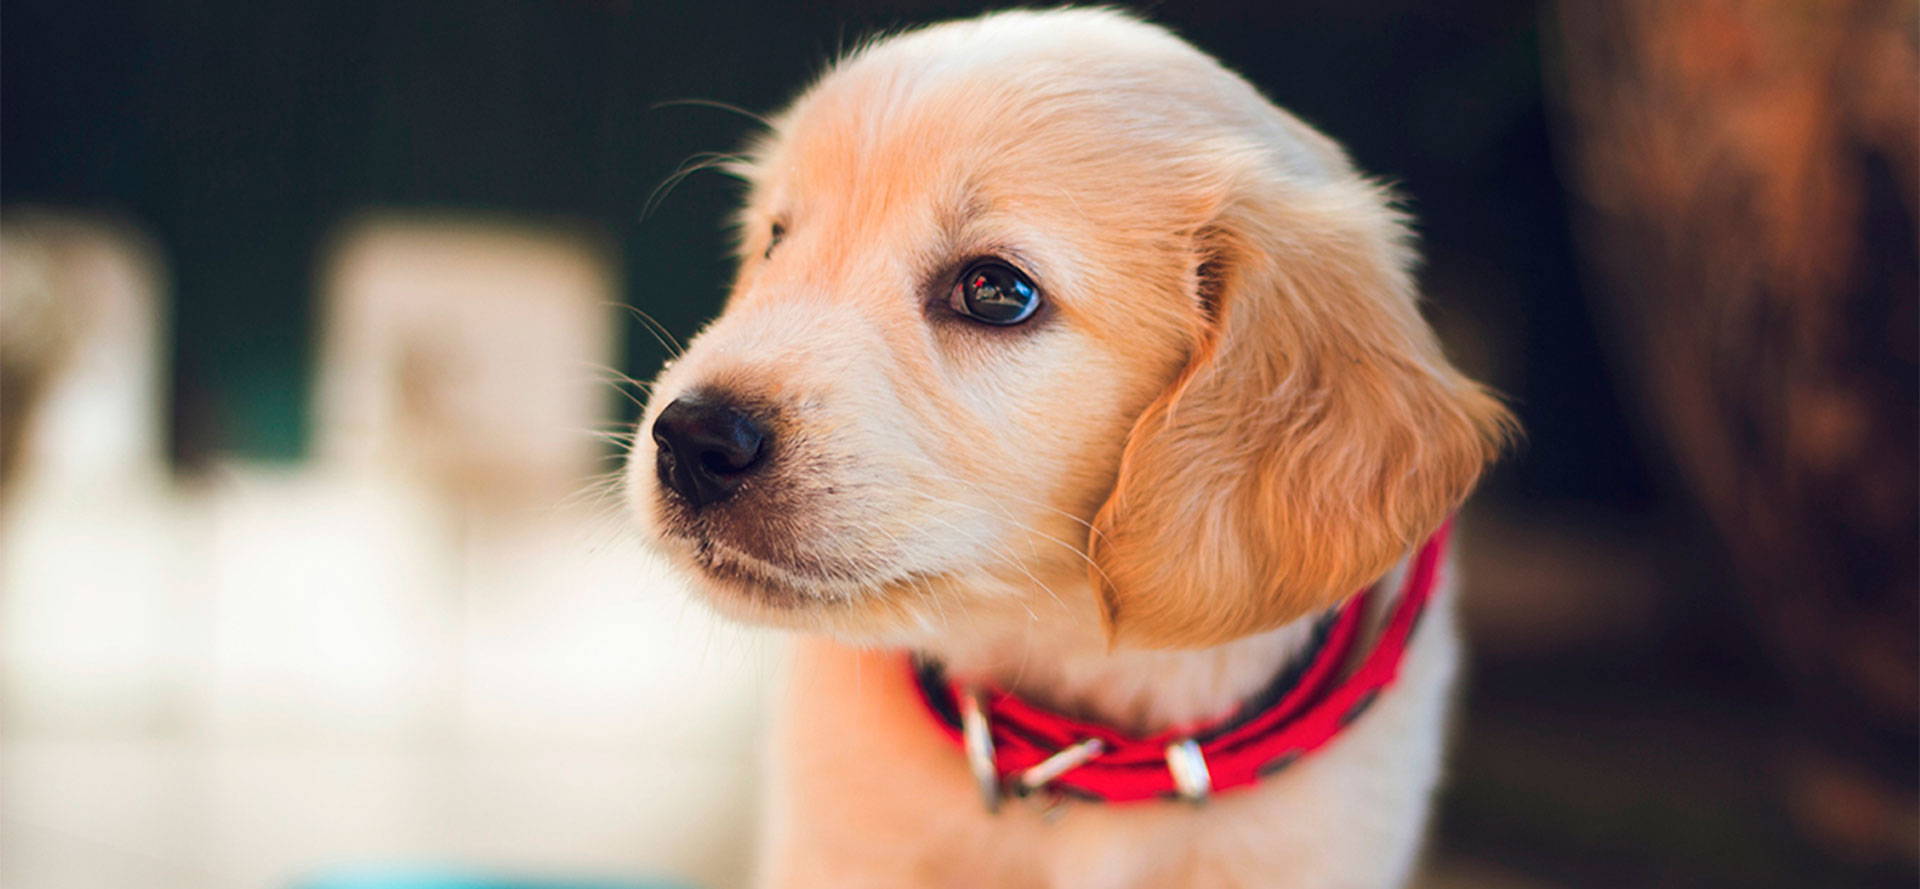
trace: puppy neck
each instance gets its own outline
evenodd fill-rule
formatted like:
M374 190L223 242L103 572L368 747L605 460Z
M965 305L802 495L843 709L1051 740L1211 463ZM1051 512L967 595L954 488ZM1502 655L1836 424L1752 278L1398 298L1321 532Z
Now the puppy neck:
M1274 629L1208 648L1191 650L1111 649L1101 628L1090 586L1072 593L1054 588L1045 605L1031 604L1003 617L978 620L970 631L950 632L917 648L940 661L954 679L980 681L1012 692L1037 705L1072 717L1102 723L1139 737L1223 719L1260 693L1310 649L1322 614L1309 615ZM1376 615L1398 598L1409 564L1405 559L1375 585L1383 592ZM1369 625L1362 638L1370 638L1378 628Z
M1310 646L1317 617L1310 617L1210 648L1194 650L1110 649L1092 606L1091 589L1064 601L1086 601L1084 609L1058 603L1053 610L1076 614L1022 613L1017 624L952 635L920 647L958 679L984 682L1012 692L1040 706L1073 717L1102 723L1139 737L1223 718L1263 690Z

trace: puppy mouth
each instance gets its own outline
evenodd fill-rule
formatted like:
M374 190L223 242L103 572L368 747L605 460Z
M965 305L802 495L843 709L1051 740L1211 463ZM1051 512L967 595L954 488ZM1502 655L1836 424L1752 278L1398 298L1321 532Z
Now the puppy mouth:
M657 538L666 551L688 566L726 599L734 599L781 611L793 611L847 603L858 597L860 591L879 585L876 575L856 569L863 566L828 564L806 553L767 552L763 546L754 546L702 521L665 531Z
M943 576L941 572L902 571L889 564L842 564L813 561L810 554L767 553L759 547L751 548L714 528L697 527L669 530L655 539L665 552L693 574L696 592L720 613L747 623L777 627L818 629L838 625L841 620L892 612Z
M674 533L666 535L703 576L719 582L725 587L762 603L786 609L799 608L811 602L824 600L819 590L820 581L809 572L753 552L719 538L710 532Z

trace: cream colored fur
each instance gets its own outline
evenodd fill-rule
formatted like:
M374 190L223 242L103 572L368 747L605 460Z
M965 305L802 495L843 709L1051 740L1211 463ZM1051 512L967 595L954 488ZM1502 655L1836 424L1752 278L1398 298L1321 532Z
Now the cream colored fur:
M1406 881L1437 775L1446 698L1456 658L1448 593L1416 635L1399 683L1332 745L1270 780L1195 809L1182 804L1070 805L1056 823L1021 808L985 813L959 755L913 699L897 651L911 647L1047 705L1143 733L1224 716L1270 681L1302 646L1306 620L1384 575L1458 506L1509 430L1504 410L1448 364L1417 310L1405 225L1382 191L1353 170L1338 146L1265 101L1251 86L1164 30L1109 11L1009 12L888 37L848 56L792 105L737 170L752 187L741 217L740 273L725 312L659 378L641 430L672 400L696 389L722 391L768 409L773 457L731 500L690 518L655 481L652 442L642 433L629 466L630 495L643 528L723 614L804 632L781 706L763 864L767 886L1388 887ZM1044 294L1043 312L1019 327L990 328L954 315L945 298L965 262L990 255L1022 268Z

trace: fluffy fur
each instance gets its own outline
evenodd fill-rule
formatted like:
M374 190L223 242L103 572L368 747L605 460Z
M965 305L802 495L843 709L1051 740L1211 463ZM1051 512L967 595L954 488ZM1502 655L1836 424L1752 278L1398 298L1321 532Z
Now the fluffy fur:
M764 865L769 886L1392 886L1406 879L1437 770L1443 710L1456 652L1445 595L1414 640L1401 682L1331 747L1263 784L1193 810L1183 805L1072 806L1056 824L1021 809L985 814L958 754L926 719L889 650L910 647L1040 702L1142 733L1223 716L1276 675L1303 642L1306 620L1389 572L1462 501L1506 437L1510 420L1495 400L1448 365L1416 306L1406 223L1332 142L1269 103L1244 81L1164 30L1109 11L1008 12L892 36L849 55L783 113L738 169L752 187L741 216L740 274L725 311L659 378L642 430L677 396L721 391L769 419L769 462L728 502L696 513L660 488L644 433L630 461L630 493L644 529L724 614L805 632L781 706ZM980 326L947 307L962 266L996 256L1027 272L1044 295L1041 313L1016 328Z

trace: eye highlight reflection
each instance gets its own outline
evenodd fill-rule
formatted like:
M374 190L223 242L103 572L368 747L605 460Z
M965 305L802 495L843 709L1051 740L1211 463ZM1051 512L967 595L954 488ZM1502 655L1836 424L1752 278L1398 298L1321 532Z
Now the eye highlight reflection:
M976 263L968 267L954 287L949 303L955 311L979 322L999 326L1010 326L1026 321L1035 313L1041 302L1038 290L1021 272L1002 262L989 260Z

